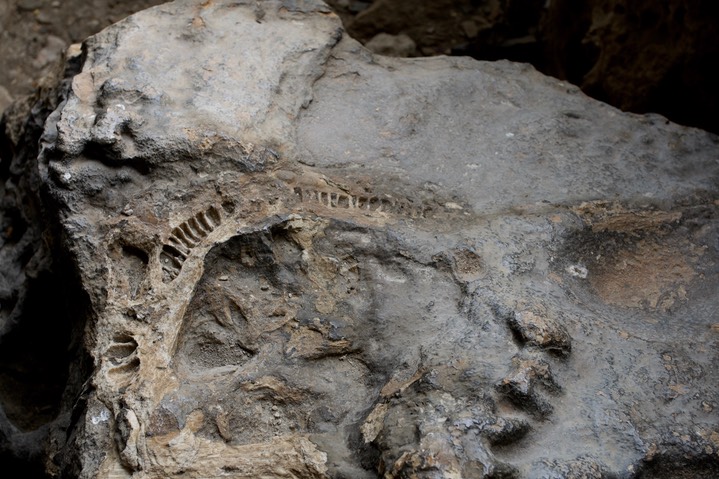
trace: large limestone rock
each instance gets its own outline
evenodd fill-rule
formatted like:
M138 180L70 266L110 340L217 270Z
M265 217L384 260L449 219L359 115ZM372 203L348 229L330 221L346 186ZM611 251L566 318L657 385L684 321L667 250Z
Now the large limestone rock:
M625 115L523 65L454 58L403 60L374 56L342 33L339 20L321 3L309 0L213 2L179 1L139 13L87 40L81 56L72 56L55 96L35 105L26 124L8 115L3 146L3 224L26 226L3 238L3 259L15 272L2 283L2 298L16 298L0 311L4 349L11 337L20 338L2 360L3 370L20 369L17 356L42 330L21 330L32 319L55 325L62 355L47 360L58 368L72 362L52 401L22 402L12 395L11 374L0 375L0 448L19 457L46 456L49 472L70 477L129 478L208 477L353 478L714 477L719 471L717 267L719 140L711 134L670 124L661 117ZM57 292L44 307L38 279L44 272ZM31 143L47 115L38 149ZM31 408L39 403L47 413L39 418ZM64 264L75 273L57 280ZM13 375L38 382L40 374Z

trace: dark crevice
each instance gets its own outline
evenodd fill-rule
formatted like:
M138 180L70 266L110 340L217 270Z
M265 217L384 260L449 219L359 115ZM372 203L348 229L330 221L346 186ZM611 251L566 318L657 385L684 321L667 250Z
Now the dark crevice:
M13 302L2 301L3 310L12 305L11 321L5 322L0 343L0 463L16 477L44 478L49 449L63 448L63 444L51 444L50 435L67 428L73 410L77 408L82 387L92 370L92 362L84 348L84 330L89 310L89 301L82 289L73 263L62 244L61 228L57 220L57 211L48 211L47 191L43 190L37 169L38 141L46 118L56 106L59 96L45 91L42 100L29 100L25 119L13 118L11 127L18 132L11 138L5 124L0 132L0 149L3 155L1 168L0 205L3 209L3 238L14 263L24 266L23 274L16 276L5 295Z
M126 166L135 170L142 175L148 175L151 171L151 166L148 162L141 158L123 158L121 152L116 151L115 145L108 145L90 141L85 144L83 149L82 156L86 158L97 162L111 168L120 168Z
M638 479L714 479L719 477L719 460L708 453L702 457L694 457L690 454L683 454L679 452L675 454L661 454L656 456L650 460L642 461L639 466L635 478Z
M82 389L92 369L92 362L83 345L84 329L88 312L88 299L79 287L73 270L59 260L52 269L46 269L28 283L25 296L17 306L20 315L14 328L0 340L0 404L9 422L22 433L37 434L37 440L29 444L19 438L8 437L7 448L0 443L1 464L15 464L14 470L22 471L22 477L39 478L50 477L43 474L46 458L44 448L48 445L44 438L49 431L43 427L64 429L68 427L67 421L81 414L84 403L81 399Z
M10 421L21 431L34 430L56 418L61 409L63 396L67 384L70 364L77 352L70 349L72 336L84 315L82 308L86 301L67 280L68 275L65 271L44 272L29 284L27 294L22 306L22 314L15 328L0 340L0 401Z
M40 461L30 461L26 459L18 458L8 453L4 453L0 452L0 464L4 471L12 471L12 473L5 472L11 477L21 477L24 479L50 479L53 477L46 473L42 464Z

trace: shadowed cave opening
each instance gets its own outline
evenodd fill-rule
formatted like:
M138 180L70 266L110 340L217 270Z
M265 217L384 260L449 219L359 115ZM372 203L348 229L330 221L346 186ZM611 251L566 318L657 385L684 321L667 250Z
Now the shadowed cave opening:
M72 270L57 266L53 269L42 271L30 282L26 296L17 302L22 311L14 328L0 340L0 403L9 423L17 430L17 434L25 436L31 440L24 439L25 446L15 451L0 451L0 463L11 470L22 471L22 477L33 478L51 477L44 472L47 459L42 453L44 440L32 440L35 431L42 437L41 429L56 420L65 425L72 420L69 413L77 407L82 385L90 373L91 362L82 347L82 341L87 311L87 299L82 292ZM3 430L1 445L6 439Z
M70 338L70 332L66 313L71 306L66 304L67 300L59 280L48 273L43 273L32 285L24 302L25 308L21 319L15 329L4 337L0 343L0 397L9 420L21 431L31 431L51 421L59 411L61 398L68 376L68 365L70 358L67 348Z

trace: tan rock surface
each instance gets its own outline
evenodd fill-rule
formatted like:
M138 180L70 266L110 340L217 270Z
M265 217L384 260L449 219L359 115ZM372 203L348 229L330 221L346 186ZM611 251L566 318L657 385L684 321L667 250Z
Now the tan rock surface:
M413 477L666 477L674 471L707 478L719 469L715 446L717 369L716 299L718 271L716 192L719 144L715 136L650 117L627 116L525 66L446 58L405 60L376 57L343 34L338 18L323 4L309 0L201 2L182 0L137 14L86 41L82 57L70 58L64 81L22 118L20 106L5 122L2 151L12 151L12 162L2 170L3 228L2 260L10 273L2 286L0 327L5 345L0 392L10 391L15 377L42 382L21 360L24 349L70 373L56 378L56 400L13 402L1 394L0 445L4 453L46 456L50 472L81 478L238 477L334 478ZM33 328L51 327L73 340L36 343ZM50 408L39 423L31 423L36 407ZM632 266L650 279L624 278Z

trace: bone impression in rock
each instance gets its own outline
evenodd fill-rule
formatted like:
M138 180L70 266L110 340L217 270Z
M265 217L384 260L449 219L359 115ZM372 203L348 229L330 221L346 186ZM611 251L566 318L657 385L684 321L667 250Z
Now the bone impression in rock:
M581 94L578 89L519 64L478 62L467 58L391 59L373 55L343 33L339 19L316 1L178 1L139 13L87 40L82 64L63 102L46 123L38 166L91 303L85 342L95 365L85 406L73 430L80 438L80 477L126 478L307 478L656 477L678 469L699 476L717 470L719 442L717 407L717 194L719 143L714 135L668 123L662 117L625 114Z

